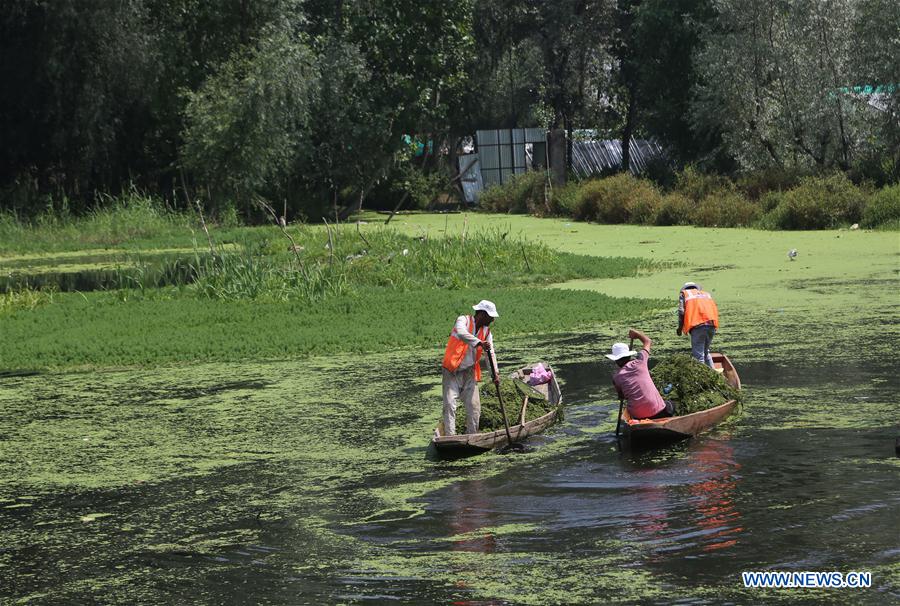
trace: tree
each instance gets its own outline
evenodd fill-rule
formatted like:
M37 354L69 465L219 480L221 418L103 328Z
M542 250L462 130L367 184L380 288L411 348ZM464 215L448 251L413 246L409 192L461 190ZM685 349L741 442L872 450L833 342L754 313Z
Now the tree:
M139 151L150 100L148 93L155 83L153 34L148 26L146 10L141 0L125 0L111 4L95 0L46 3L33 0L9 0L0 7L0 54L4 59L0 68L0 130L5 136L0 155L0 179L4 185L20 178L36 183L38 190L72 195L91 194L94 188L110 189L129 177L130 161Z
M721 133L723 149L734 157L741 168L790 167L824 169L832 168L849 169L861 143L870 133L877 116L859 101L838 93L845 83L856 79L849 61L853 44L852 33L857 0L793 0L785 2L770 0L717 0L715 20L704 36L705 45L696 58L703 78L697 88L692 112L695 129Z
M312 53L302 42L294 38L289 22L281 22L266 30L257 47L239 50L227 61L195 92L188 93L182 158L184 166L215 192L217 199L232 198L248 213L254 195L287 195L293 170L306 139L311 97L315 94L316 78Z

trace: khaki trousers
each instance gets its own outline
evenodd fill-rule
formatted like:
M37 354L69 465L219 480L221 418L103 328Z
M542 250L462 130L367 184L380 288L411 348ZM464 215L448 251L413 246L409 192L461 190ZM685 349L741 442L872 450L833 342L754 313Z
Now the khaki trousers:
M456 412L458 400L462 398L466 412L466 434L472 434L477 433L481 409L480 396L473 366L460 371L451 372L442 367L443 415L444 431L447 436L456 434Z

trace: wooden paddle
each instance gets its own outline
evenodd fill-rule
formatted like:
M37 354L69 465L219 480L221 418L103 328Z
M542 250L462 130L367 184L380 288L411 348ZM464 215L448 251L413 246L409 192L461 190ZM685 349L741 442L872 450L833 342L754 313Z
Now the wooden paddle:
M523 444L517 442L513 442L499 384L497 361L492 347L489 351L489 362L492 378L496 388L497 397L499 402L503 419L508 442L499 452L503 454L510 452L524 452L525 448Z
M619 404L620 404L617 417L616 431L615 434L618 439L620 432L620 428L622 413L624 404L624 400L621 396L619 399ZM633 350L633 346L634 338L630 339L629 350Z

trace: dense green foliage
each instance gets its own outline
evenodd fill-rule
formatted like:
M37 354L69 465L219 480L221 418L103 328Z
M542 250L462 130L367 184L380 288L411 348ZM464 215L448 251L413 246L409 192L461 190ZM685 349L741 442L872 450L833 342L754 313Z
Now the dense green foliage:
M188 360L265 358L345 351L369 351L404 346L441 346L453 319L481 298L492 298L504 311L498 334L552 331L639 315L658 306L659 301L611 298L592 293L550 289L543 286L569 279L633 276L656 265L640 259L590 257L553 251L543 244L502 230L474 230L441 237L411 237L388 227L350 224L322 227L287 225L293 244L276 228L211 227L212 252L203 233L191 233L186 215L165 211L152 201L138 200L75 219L22 223L8 216L2 224L9 242L27 250L55 247L61 252L0 257L5 275L0 287L0 314L6 346L0 358L0 368L91 366L169 363ZM84 252L69 252L82 244Z
M141 292L167 286L182 288L181 295L223 299L314 300L367 287L387 287L395 289L493 287L551 283L577 278L600 278L633 275L654 265L636 258L599 258L555 252L539 242L500 230L470 230L453 236L411 237L384 226L345 224L324 228L290 224L283 235L277 228L211 227L212 254L205 233L191 228L194 217L168 211L149 199L136 199L77 218L22 222L1 214L0 229L6 248L0 252L62 251L85 250L84 254L23 255L0 262L6 274L0 278L0 291L23 286L54 286L60 290L135 289Z
M861 221L864 227L897 227L897 186L888 186L873 193L868 185L856 186L842 172L827 175L800 177L795 173L774 173L768 182L758 175L735 181L721 176L703 174L690 167L676 175L672 191L664 194L650 181L623 174L568 185L551 195L549 208L553 214L602 223L629 223L649 225L694 225L708 227L757 227L767 229L827 229L845 227ZM491 200L515 200L522 189L516 181L490 189ZM525 203L508 207L509 212L528 212L540 216L547 214L547 206L531 211Z
M667 358L655 366L650 373L655 385L665 398L674 400L676 416L684 415L714 407L733 399L740 401L742 397L741 391L734 388L725 381L721 374L696 360L688 354L676 354Z
M507 184L491 186L480 194L479 201L481 207L488 211L496 212L527 213L539 216L550 214L547 191L547 175L541 171L533 171L514 176Z
M346 216L366 203L388 208L405 203L419 207L459 198L451 180L463 137L482 127L531 126L589 131L605 138L654 137L682 164L692 162L706 171L787 175L796 172L841 170L858 183L890 184L900 177L897 77L900 48L892 26L900 20L900 4L886 0L841 0L822 4L791 0L774 12L765 1L633 0L572 2L363 0L338 1L268 0L211 4L197 0L126 0L109 5L98 2L9 0L0 7L0 127L5 144L0 151L0 208L32 216L65 205L79 214L134 186L173 204L199 200L209 212L235 212L258 221L257 202L263 197L289 219ZM488 195L492 208L552 212L570 202L531 184L511 199Z
M586 181L579 190L576 199L576 218L606 223L647 222L653 223L655 215L654 210L659 202L659 194L655 187L647 181L637 179L629 174L621 174L603 179Z
M62 293L53 296L53 303L30 310L17 310L3 317L5 347L0 355L0 369L87 366L152 365L191 361L226 361L274 359L339 352L356 352L415 347L434 347L436 369L439 352L456 317L470 310L474 301L490 296L503 315L494 327L498 346L505 335L562 331L599 323L633 319L662 305L662 301L612 298L592 292L549 289L489 288L451 290L423 289L405 291L373 287L340 297L333 297L311 304L301 300L275 301L175 298L132 295L128 292Z
M822 178L812 177L802 179L798 186L769 200L769 204L777 203L762 220L767 227L786 229L814 229L831 228L859 222L868 197L866 193L852 184L842 173Z
M896 229L900 228L900 185L894 185L882 189L874 194L865 207L861 222L864 227L875 227L882 226Z

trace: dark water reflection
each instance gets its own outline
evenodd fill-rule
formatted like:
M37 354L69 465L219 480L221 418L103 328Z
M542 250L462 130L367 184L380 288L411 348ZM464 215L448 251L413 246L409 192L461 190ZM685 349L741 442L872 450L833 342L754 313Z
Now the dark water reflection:
M640 452L620 451L609 434L592 435L548 460L532 461L526 456L506 472L483 479L461 481L424 498L425 514L412 520L379 524L358 535L366 541L396 539L395 549L419 554L443 550L519 554L525 559L547 553L561 554L562 560L621 554L626 544L631 555L624 566L645 569L672 586L719 586L739 594L741 570L868 570L896 562L900 547L900 475L890 459L895 427L861 428L792 427L789 416L793 398L810 408L826 407L837 386L873 400L894 401L899 380L882 365L788 368L762 361L741 367L742 379L756 388L748 408L756 401L764 411L756 418L784 417L779 428L753 428L751 413L700 438L659 451ZM615 408L606 387L608 369L598 362L559 366L569 404L576 401L567 418L568 436L603 422ZM882 575L882 590L851 598L854 603L883 603L899 597L896 587L885 589ZM781 394L784 386L826 386L814 400L804 388L799 396ZM795 595L790 599L832 602L817 595ZM605 393L606 404L587 403ZM412 544L402 539L412 534L419 539ZM503 529L518 527L522 531L506 533ZM698 597L697 603L719 603ZM669 599L645 601L669 603Z

